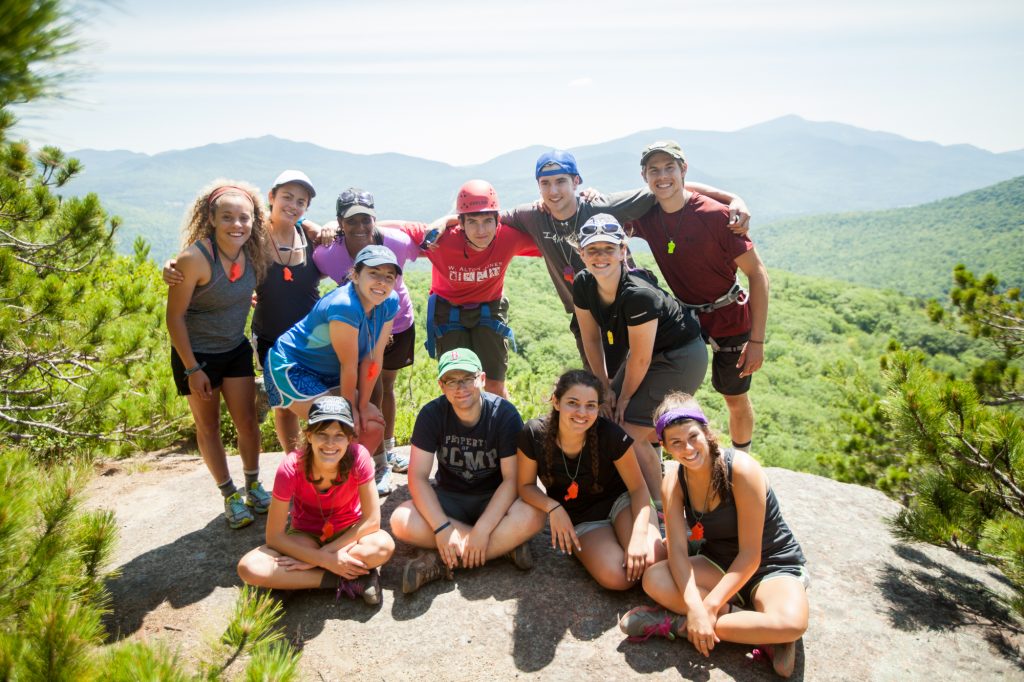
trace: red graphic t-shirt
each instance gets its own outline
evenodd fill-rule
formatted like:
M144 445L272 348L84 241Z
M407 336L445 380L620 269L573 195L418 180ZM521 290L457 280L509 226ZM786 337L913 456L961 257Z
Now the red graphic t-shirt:
M431 291L455 305L482 303L498 300L502 297L504 278L512 258L518 255L537 257L541 255L533 241L529 236L504 224L499 224L494 238L489 246L480 252L470 245L460 225L447 229L437 241L437 247L426 252L426 256L433 264ZM416 243L420 243L429 227L424 223L406 222L399 225Z

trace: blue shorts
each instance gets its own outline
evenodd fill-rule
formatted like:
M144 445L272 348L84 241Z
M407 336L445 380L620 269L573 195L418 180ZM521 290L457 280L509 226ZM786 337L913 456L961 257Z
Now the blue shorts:
M288 408L294 402L305 402L326 394L340 385L340 377L325 377L285 358L275 346L268 352L264 369L264 381L270 407Z

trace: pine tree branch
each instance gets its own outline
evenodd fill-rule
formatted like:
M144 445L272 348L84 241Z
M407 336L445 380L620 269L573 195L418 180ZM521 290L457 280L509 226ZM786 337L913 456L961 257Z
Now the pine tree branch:
M979 450L964 437L962 433L942 433L942 437L956 439L976 457L969 457L954 448L950 448L950 453L959 460L987 472L1000 489L1008 489L1009 493L998 492L996 496L1004 500L1003 506L1006 511L1024 520L1024 490L993 463L1000 453L996 453L993 457L993 462L986 461L982 456ZM1007 504L1006 500L1010 502L1015 504Z

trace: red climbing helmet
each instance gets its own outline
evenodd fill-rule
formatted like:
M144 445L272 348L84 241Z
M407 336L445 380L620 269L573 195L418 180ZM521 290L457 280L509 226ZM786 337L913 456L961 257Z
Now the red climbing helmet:
M459 215L471 213L488 212L496 212L500 211L497 193L491 184L483 180L469 180L459 190L456 202L456 211Z

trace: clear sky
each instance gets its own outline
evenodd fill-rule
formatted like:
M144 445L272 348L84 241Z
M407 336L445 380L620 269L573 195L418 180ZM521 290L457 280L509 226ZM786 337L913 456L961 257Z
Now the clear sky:
M220 0L158 2L87 3L91 19L80 32L91 44L78 58L84 68L68 99L19 108L21 136L66 148L128 149L150 153L267 134L357 153L398 152L457 164L474 163L532 144L572 148L658 127L730 131L790 113L812 120L830 120L945 144L968 143L995 151L1024 148L1024 3L1019 0L824 0L661 1L413 0L275 2Z

